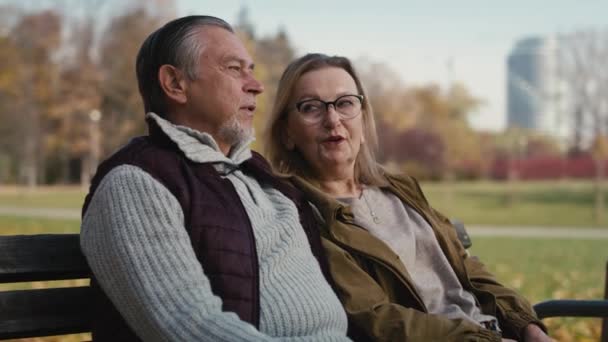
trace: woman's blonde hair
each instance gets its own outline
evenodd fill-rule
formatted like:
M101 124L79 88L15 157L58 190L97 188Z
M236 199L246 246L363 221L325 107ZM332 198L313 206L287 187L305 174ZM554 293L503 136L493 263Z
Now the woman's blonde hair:
M279 82L275 99L264 137L265 153L275 171L283 175L296 175L310 180L314 180L310 164L306 161L301 153L296 149L291 150L286 147L285 140L288 113L296 83L305 73L329 67L336 67L345 70L355 81L359 94L364 96L362 108L363 131L365 142L361 147L355 162L355 180L362 184L381 186L386 184L382 168L376 161L376 151L378 144L373 111L372 107L359 78L349 59L339 56L328 56L323 54L313 53L299 58L290 63L284 72Z

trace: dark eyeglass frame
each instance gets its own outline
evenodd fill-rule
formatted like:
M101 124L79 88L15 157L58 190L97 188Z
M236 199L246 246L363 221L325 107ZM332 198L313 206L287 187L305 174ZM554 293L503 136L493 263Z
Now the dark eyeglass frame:
M340 96L333 101L325 101L318 99L308 99L300 101L295 104L295 108L298 113L302 113L301 110L301 106L305 103L311 101L316 101L325 104L325 113L329 112L329 106L332 105L334 106L334 109L342 118L344 113L340 112L337 108L335 104L345 97L353 97L357 98L360 102L361 106L363 106L363 102L365 98L363 95L357 94L345 94ZM356 114L351 117L343 117L347 119L353 118L360 114L360 113ZM310 122L318 122L316 119Z
M363 101L365 98L365 96L358 94L345 94L341 96L332 101L324 101L320 99L308 99L296 102L295 106L297 111L300 112L300 108L301 108L303 104L309 101L317 101L323 103L325 106L325 112L329 111L329 105L333 105L335 110L336 106L336 103L342 98L349 96L353 96L359 99L359 101L363 106Z

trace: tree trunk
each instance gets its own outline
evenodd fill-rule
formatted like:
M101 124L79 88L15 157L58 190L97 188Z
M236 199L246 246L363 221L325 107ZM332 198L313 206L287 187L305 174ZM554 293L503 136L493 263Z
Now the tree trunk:
M574 135L573 139L572 144L576 151L582 150L583 130L583 110L579 105L574 112Z
M33 80L32 71L28 70L25 77L26 83L25 88L25 92L31 99L23 99L21 102L26 121L23 127L23 133L24 144L23 149L22 176L25 180L25 183L29 189L35 189L38 183L38 153L41 146L39 145L41 129L40 116L33 94Z
M84 189L88 188L90 180L90 169L91 159L89 155L88 154L80 158L80 184L83 189Z
M26 132L23 150L22 175L28 188L33 189L37 186L38 175L37 154L38 146L37 141L36 126L36 122L31 122L26 128Z
M510 156L508 160L507 181L508 186L507 187L507 193L506 197L505 202L506 207L512 207L516 200L516 189L519 178L519 172L517 162L513 156Z
M605 171L605 167L607 160L599 158L595 159L596 170L595 185L595 214L594 216L596 224L600 224L603 222L604 210L605 205L604 204L603 181Z

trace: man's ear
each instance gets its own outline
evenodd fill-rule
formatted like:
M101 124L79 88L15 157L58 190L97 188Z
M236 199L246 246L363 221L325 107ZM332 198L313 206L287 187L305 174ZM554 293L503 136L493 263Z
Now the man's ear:
M159 82L160 86L163 90L166 96L177 103L182 104L187 103L187 93L186 95L187 84L184 73L182 71L171 65L165 64L160 67L158 73Z

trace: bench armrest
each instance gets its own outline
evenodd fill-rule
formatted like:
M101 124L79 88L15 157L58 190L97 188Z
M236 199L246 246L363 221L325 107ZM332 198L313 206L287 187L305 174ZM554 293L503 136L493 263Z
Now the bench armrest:
M552 317L587 317L608 318L608 300L547 300L534 305L534 309L540 319Z

